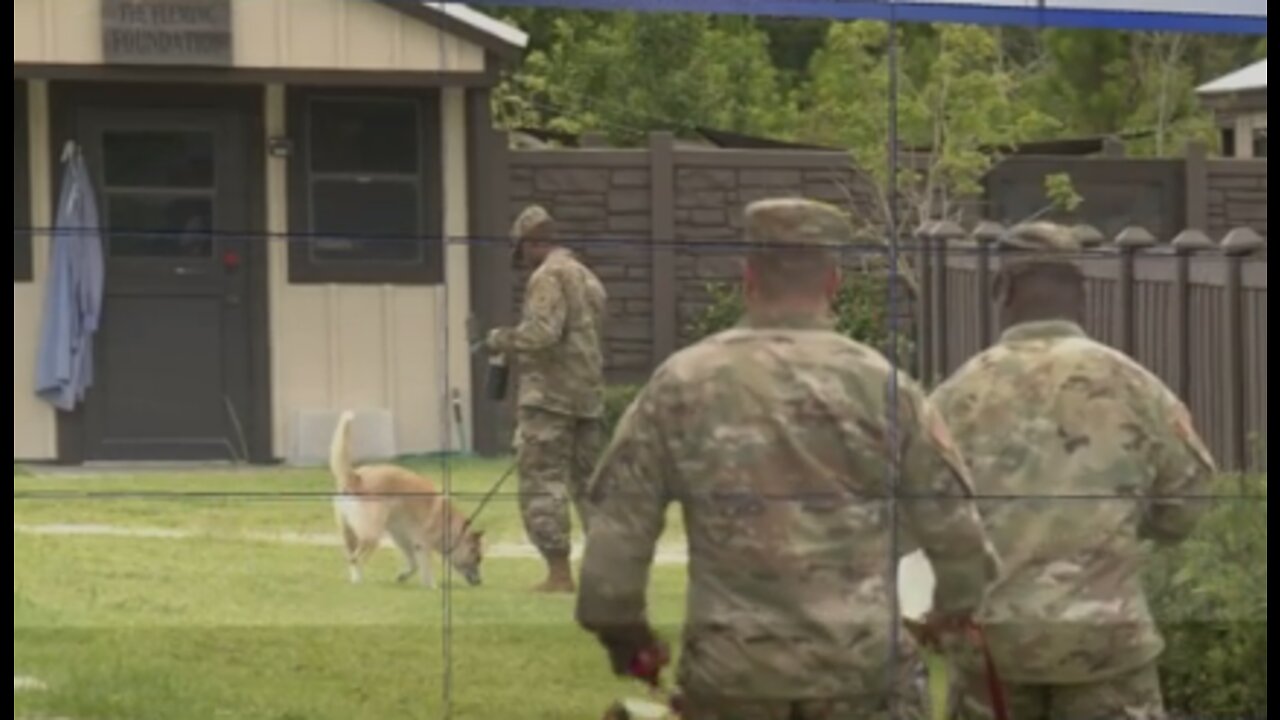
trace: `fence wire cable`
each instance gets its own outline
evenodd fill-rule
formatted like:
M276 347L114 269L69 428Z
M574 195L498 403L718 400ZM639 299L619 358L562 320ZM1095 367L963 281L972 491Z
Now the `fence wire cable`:
M443 440L445 451L441 461L444 491L441 530L444 535L440 546L444 549L441 565L443 578L441 590L442 618L442 710L444 720L449 720L453 714L453 618L452 614L453 568L451 563L453 538L451 515L453 491L450 455L453 433L448 430L452 414L449 399L451 358L449 308L450 293L447 283L441 290L436 328L442 328L443 360L440 364L440 427L445 430ZM451 241L449 234L449 217L443 217L441 229L445 241L439 257L442 267L441 276L447 279ZM448 41L453 36L438 29L439 67L447 73L450 64L447 49ZM441 90L441 108L449 111L449 95L457 96L448 90ZM448 147L442 147L441 164L447 164L450 152ZM445 189L442 200L447 204L449 191Z
M888 464L888 488L890 533L886 572L889 583L890 633L886 687L889 691L891 717L898 717L902 700L898 693L899 646L902 622L900 605L899 568L900 556L899 505L898 500L901 487L901 455L899 401L899 359L896 351L890 354L892 369L888 383L888 423L887 434L891 460ZM900 215L898 185L899 157L898 99L899 87L898 67L899 59L897 0L889 0L889 11L887 61L888 65L887 144L888 176L888 234L886 244L889 257L887 298L889 329L889 348L898 349L897 287L899 280L899 233Z
M311 243L318 240L340 240L355 243L439 243L441 247L509 247L510 239L506 236L431 234L353 233L331 233L302 231L276 232L249 230L202 231L201 236L215 239L293 243ZM671 249L711 253L747 251L751 246L745 239L693 239L686 237L620 236L608 230L603 229L596 231L564 230L561 242L578 250L607 249L628 249L632 250ZM136 230L99 226L91 228L66 228L30 227L14 229L15 243L27 238L98 232L109 243L111 234L127 234L131 237L170 238L190 237L190 233L178 230ZM874 255L895 256L902 260L908 251L932 250L937 247L932 240L924 240L911 236L890 243L866 239L838 247L845 256ZM1180 254L1170 244L1164 243L1140 250L1142 260L1177 260L1181 258L1219 261L1218 247ZM1087 247L1071 255L1076 259L1120 259L1120 246L1105 244ZM947 257L979 256L983 250L975 243L962 242L947 245ZM185 262L216 261L216 252L203 255L184 257ZM1025 219L1034 219L1040 216L1041 210ZM889 238L890 229L880 230ZM735 227L731 232L736 236L741 234ZM1259 250L1257 257L1264 257L1264 250Z

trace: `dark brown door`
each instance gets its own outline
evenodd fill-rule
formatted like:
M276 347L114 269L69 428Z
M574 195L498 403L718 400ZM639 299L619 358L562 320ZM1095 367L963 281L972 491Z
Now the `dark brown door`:
M242 119L230 111L81 111L77 117L77 134L94 177L100 208L106 266L103 320L97 339L95 384L85 404L84 449L87 460L171 460L246 459L251 420L249 239L242 234L250 225L245 136Z

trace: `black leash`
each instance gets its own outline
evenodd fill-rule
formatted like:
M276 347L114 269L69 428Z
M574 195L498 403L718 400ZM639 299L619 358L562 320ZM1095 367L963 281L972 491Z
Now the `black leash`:
M480 514L509 477L514 473L517 468L517 463L513 462L503 474L499 478L484 497L481 502L466 521L464 527L469 527Z

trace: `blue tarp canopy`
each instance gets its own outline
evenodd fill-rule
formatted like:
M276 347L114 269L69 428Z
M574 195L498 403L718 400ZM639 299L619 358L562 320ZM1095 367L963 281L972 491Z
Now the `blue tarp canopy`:
M984 0L980 1L960 0L478 0L469 4L476 6L518 6L609 11L690 12L841 19L897 20L904 22L941 22L1044 27L1109 29L1131 31L1172 31L1209 34L1218 33L1267 35L1267 0Z

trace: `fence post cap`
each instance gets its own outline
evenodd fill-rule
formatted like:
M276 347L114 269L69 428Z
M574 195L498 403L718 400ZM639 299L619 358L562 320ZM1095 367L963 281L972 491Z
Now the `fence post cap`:
M650 148L673 148L676 140L675 132L656 130L649 133L648 138Z
M989 220L985 220L978 223L972 231L971 236L977 243L994 243L998 242L1005 232L1004 226L997 222Z
M916 237L923 238L928 238L932 236L934 227L939 223L935 220L923 220L915 229L913 233Z
M934 239L942 241L946 241L959 239L965 237L965 232L962 226L958 223L952 220L943 220L934 223L931 229L931 234Z
M1115 239L1115 244L1119 247L1125 249L1141 249L1153 247L1157 244L1157 240L1153 234L1145 228L1138 226L1129 226L1120 232Z
M1206 233L1197 229L1186 229L1177 235L1171 243L1172 247L1179 252L1186 253L1213 249L1215 247L1213 242Z
M1251 254L1266 247L1266 240L1252 228L1242 227L1231 230L1224 238L1221 247L1226 254L1235 256Z
M1085 248L1091 248L1100 246L1105 242L1105 238L1101 232L1095 227L1088 224L1082 223L1074 226L1072 231L1080 245Z

